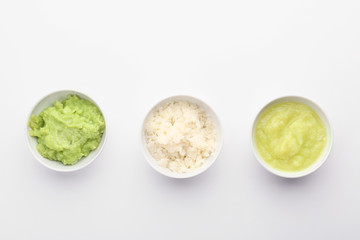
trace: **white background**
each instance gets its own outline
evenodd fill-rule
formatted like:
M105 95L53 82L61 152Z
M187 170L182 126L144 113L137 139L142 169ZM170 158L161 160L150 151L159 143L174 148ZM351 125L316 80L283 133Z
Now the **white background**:
M301 0L206 1L194 0L153 0L149 1L91 0L0 0L0 103L1 108L0 223L0 239L360 239L360 159L359 155L360 117L360 1ZM177 94L191 95L207 102L219 116L224 129L224 146L219 158L208 171L192 179L178 180L167 178L154 171L146 162L141 152L140 129L145 114L159 100ZM260 109L271 100L285 95L300 95L313 100L327 113L335 134L333 149L327 161L318 171L304 178L292 180L277 177L267 172L256 160L251 150L250 135L253 120ZM89 95L98 103L106 117L108 138L102 154L95 162L80 171L72 173L58 173L48 169L37 162L28 149L25 134L28 115L37 101L48 94L61 89L73 89Z

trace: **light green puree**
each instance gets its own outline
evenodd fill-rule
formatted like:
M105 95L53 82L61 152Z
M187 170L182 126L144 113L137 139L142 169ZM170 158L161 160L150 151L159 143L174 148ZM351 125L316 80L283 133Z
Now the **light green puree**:
M36 137L38 142L37 149L40 154L47 159L59 161L66 165L73 165L78 162L81 158L89 155L89 153L97 148L102 138L105 127L105 121L99 109L91 102L85 99L81 99L76 95L68 95L66 99L61 102L57 101L52 106L45 109L38 115L32 115L28 123L30 128L29 132L31 136Z
M273 167L280 170L292 172L304 170L317 161L324 150L327 143L327 130L322 120L316 112L312 108L305 104L293 101L285 101L273 105L263 112L256 124L255 133L255 140L258 151L264 160Z

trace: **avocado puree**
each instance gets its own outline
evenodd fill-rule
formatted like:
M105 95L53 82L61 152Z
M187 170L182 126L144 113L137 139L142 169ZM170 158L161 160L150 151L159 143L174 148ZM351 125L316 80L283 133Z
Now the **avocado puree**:
M61 102L57 101L52 106L45 109L38 115L31 115L28 125L30 126L29 132L30 136L36 137L38 142L37 149L40 154L47 159L59 161L66 165L73 165L79 161L82 157L88 156L90 152L98 147L105 129L105 121L99 109L91 102L85 99L81 99L76 95L68 95L66 99Z
M327 142L327 132L324 123L318 115L312 108L305 104L293 101L286 101L275 104L264 111L257 121L255 128L255 142L258 152L265 161L273 167L279 170L294 172L304 170L315 162L320 156L324 149Z

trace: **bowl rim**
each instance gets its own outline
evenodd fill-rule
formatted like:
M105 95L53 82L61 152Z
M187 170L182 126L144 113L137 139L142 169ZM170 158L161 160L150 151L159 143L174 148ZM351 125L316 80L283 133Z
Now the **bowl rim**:
M253 152L257 160L265 169L274 174L281 177L288 178L297 178L306 176L314 172L322 166L328 158L329 155L332 149L334 136L333 130L329 120L325 112L313 101L307 98L300 96L292 95L285 96L273 99L260 109L253 122L251 134L251 143ZM299 102L305 104L310 107L316 112L323 122L327 131L328 140L322 153L317 160L308 167L302 170L293 172L287 171L279 170L273 167L269 164L261 157L257 150L255 139L255 127L257 122L259 118L263 113L266 110L273 105L285 101L292 101Z
M92 163L101 153L106 142L107 123L105 115L103 111L94 99L83 93L76 90L65 89L59 90L51 92L47 94L38 100L33 106L31 110L26 119L26 138L27 144L34 158L42 165L52 170L59 172L72 172L77 171L84 168ZM78 162L73 165L65 165L58 161L50 160L41 156L40 153L36 154L37 149L32 147L30 143L30 139L32 138L36 140L34 137L30 136L29 131L29 125L28 127L29 120L34 113L34 110L46 99L54 95L58 94L62 94L63 92L66 96L70 94L78 95L81 98L91 101L100 111L103 116L105 124L105 129L98 147L92 151L97 151L92 157L89 161L84 164L77 166ZM59 167L54 167L50 162L55 163L53 162L59 163ZM88 156L79 160L80 161L85 160ZM51 106L55 103L53 102L48 106ZM44 107L41 111L45 109ZM56 100L57 101L60 99Z
M175 95L162 99L152 106L143 119L141 129L140 135L141 145L142 152L145 158L148 163L154 170L163 175L171 178L180 179L184 179L193 177L199 175L204 172L211 167L218 158L221 152L223 144L223 130L219 118L213 109L206 103L202 100L188 95ZM147 147L145 133L145 128L146 122L149 116L156 110L167 103L179 100L177 101L186 101L197 104L200 109L204 110L212 119L217 133L216 146L216 150L209 158L205 159L211 161L209 162L191 172L187 173L180 173L174 172L164 167L159 166L156 162L157 160L153 158Z

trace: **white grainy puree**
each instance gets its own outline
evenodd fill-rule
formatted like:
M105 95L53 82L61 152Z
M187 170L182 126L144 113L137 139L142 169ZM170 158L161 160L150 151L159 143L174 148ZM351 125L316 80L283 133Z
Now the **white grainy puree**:
M167 168L174 172L181 173L185 173L190 172L202 166L210 155L215 152L216 140L216 130L211 117L207 115L203 109L200 109L198 105L187 101L174 101L163 106L152 113L147 119L145 125L145 133L147 146L150 153L157 161L160 166Z

